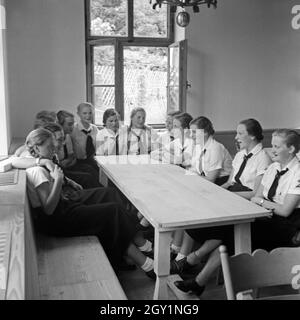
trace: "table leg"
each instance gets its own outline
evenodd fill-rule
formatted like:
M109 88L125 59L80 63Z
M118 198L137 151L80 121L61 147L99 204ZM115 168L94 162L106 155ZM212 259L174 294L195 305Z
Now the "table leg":
M170 245L172 238L172 231L165 232L161 232L155 229L155 233L154 264L154 270L157 276L155 287L154 295L153 300L164 299L168 299L168 292L167 279L170 273Z
M247 222L248 223L235 224L234 227L235 251L235 254L244 253L251 253L251 222Z

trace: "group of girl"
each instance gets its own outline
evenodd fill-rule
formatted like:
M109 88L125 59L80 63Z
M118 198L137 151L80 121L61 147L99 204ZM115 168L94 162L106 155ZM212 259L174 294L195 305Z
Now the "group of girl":
M272 135L272 148L269 154L263 147L263 130L259 122L254 119L247 119L240 122L237 127L235 140L238 150L233 160L224 146L214 139L214 129L210 120L204 116L193 119L188 113L175 112L168 115L166 123L167 131L156 140L156 149L152 149L150 153L151 157L181 166L188 171L212 182L273 212L272 218L258 219L252 224L252 248L263 248L267 250L282 246L299 246L300 214L300 167L299 160L296 155L299 151L300 145L300 136L295 130L283 129L274 131ZM200 263L205 262L201 272L194 278L183 281L178 281L174 284L184 292L194 291L197 295L201 295L210 277L220 265L220 259L218 249L221 243L225 243L231 252L234 253L233 226L226 226L222 227L193 229L174 233L171 250L175 259L171 261L171 273L184 273ZM142 111L144 117L146 112Z
M199 175L199 179L206 179L259 205L273 212L272 219L259 219L252 224L252 236L253 248L263 248L270 250L279 246L290 246L299 245L297 233L300 228L300 165L296 155L299 151L300 137L296 131L286 129L276 130L272 136L272 147L271 158L262 146L263 130L258 121L254 119L243 120L238 124L235 140L239 150L233 160L224 146L214 139L214 129L210 120L204 116L193 119L189 114L177 112L168 115L166 123L167 132L159 136L154 130L145 125L146 113L144 109L139 108L132 110L130 127L120 126L119 115L114 109L104 111L103 120L104 129L93 131L92 116L89 106L85 104L78 108L79 122L74 128L74 116L63 112L58 113L61 135L55 135L55 131L44 125L31 132L26 139L26 147L32 158L36 159L21 166L27 168L28 184L28 195L34 212L37 228L41 231L60 236L69 236L93 234L98 236L114 266L118 266L124 255L128 256L151 277L156 278L153 270L152 245L145 239L137 226L138 218L127 210L121 195L113 189L96 186L91 189L84 189L70 179L64 178L69 172L58 163L53 163L53 156L67 148L67 140L60 137L71 135L76 156L82 151L82 157L60 157L61 163L65 163L75 170L82 171L84 164L96 170L93 155L150 154L151 157L185 168L189 174ZM203 292L205 285L220 263L218 248L223 242L233 251L233 226L187 230L175 233L171 249L175 258L171 262L171 273L183 273L206 260L201 272L194 278L175 282L176 287L185 292L192 291L199 295ZM92 140L94 148L88 157L88 140ZM68 190L68 179L73 187L73 193Z

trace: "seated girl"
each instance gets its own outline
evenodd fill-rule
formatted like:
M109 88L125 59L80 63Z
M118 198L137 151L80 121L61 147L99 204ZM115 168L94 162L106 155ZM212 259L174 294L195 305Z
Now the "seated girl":
M120 117L118 113L115 109L111 108L104 111L103 117L103 122L104 128L98 132L96 139L96 154L101 156L112 155L119 155L126 154L126 139L127 131L124 135L124 130L120 130Z
M264 150L261 142L263 139L262 128L258 121L254 119L247 119L240 122L237 127L237 133L235 139L240 151L235 156L232 163L233 169L228 180L222 187L234 192L247 199L251 199L255 194L261 181L264 172L271 162L270 158L266 151Z
M174 137L174 140L151 153L151 157L154 159L159 160L165 163L169 163L178 165L183 166L187 163L190 163L192 151L192 142L189 136L189 124L192 119L191 115L187 113L182 113L173 117L173 128L171 132L172 137Z
M200 175L206 179L219 185L221 185L227 181L232 169L232 159L227 149L220 143L215 140L213 136L215 131L211 122L208 118L201 116L191 121L190 124L191 136L194 144L192 157L190 165L187 169Z
M153 267L153 260L145 256L136 246L144 246L144 239L137 237L134 223L131 218L118 200L117 194L113 188L98 188L83 190L79 188L71 193L69 189L65 190L63 171L55 164L52 172L41 166L35 166L26 170L27 176L27 185L28 195L34 214L34 220L36 227L39 231L50 235L66 237L92 235L97 236L113 266L117 269L123 256L127 255L151 277L154 278ZM56 150L52 133L44 128L40 128L33 131L27 136L26 145L30 153L36 158L43 158L51 160L55 156Z
M152 128L145 125L146 117L146 111L142 108L139 107L132 110L130 117L131 121L127 132L127 154L132 155L149 154L153 150L157 148L157 144L158 134Z
M226 148L220 143L216 141L213 137L215 131L211 122L208 118L202 116L195 119L190 122L190 128L192 140L193 142L192 157L189 165L186 160L185 166L188 170L195 173L208 180L219 185L220 185L228 180L232 167L231 165L232 159ZM182 231L176 231L171 247L171 251L174 257L176 255L175 261L179 261L187 256L192 249L194 242L192 238Z
M299 246L299 243L295 237L300 229L300 163L296 155L300 147L300 136L296 131L284 129L274 131L272 138L272 157L273 163L269 166L264 175L256 194L251 201L267 209L272 210L273 214L272 219L258 219L252 224L251 228L253 248L263 248L267 250L271 250L277 247L282 247Z
M248 119L240 122L237 128L237 133L235 138L241 150L236 155L232 163L233 169L228 181L222 186L246 198L250 199L256 192L261 182L262 177L264 173L271 161L267 153L263 150L261 142L263 138L262 129L258 121L254 119ZM178 261L173 261L171 270L174 272L183 273L207 258L204 267L195 279L191 279L184 281L178 281L174 283L183 292L193 291L201 296L207 282L216 269L220 266L220 260L218 248L222 242L226 244L232 253L233 247L233 235L234 233L232 224L227 226L206 228L186 230L187 235L184 237L190 237L198 243L201 244L200 248Z
M57 114L58 122L63 130L64 140L62 145L60 141L60 145L58 153L59 161L60 165L64 168L64 173L69 176L76 181L79 176L85 176L89 177L83 182L78 182L85 188L90 188L103 186L99 182L99 178L97 172L94 167L87 163L78 163L74 152L73 143L71 136L74 128L74 115L66 110L60 110ZM56 134L60 137L61 133L57 133L62 130L55 130ZM54 133L51 127L46 128Z
M167 114L166 123L166 131L159 136L158 141L158 147L161 148L166 145L170 144L170 142L174 140L174 138L172 134L173 124L174 116L176 116L182 113L181 111L172 111L174 112L170 112Z

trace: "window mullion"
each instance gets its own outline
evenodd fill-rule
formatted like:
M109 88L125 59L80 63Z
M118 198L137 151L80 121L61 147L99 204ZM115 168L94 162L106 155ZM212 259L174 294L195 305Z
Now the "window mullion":
M116 41L115 52L115 108L118 112L120 115L122 120L124 120L124 83L123 78L124 80L123 63L123 46L120 41Z
M87 97L87 101L94 103L93 98L93 89L92 87L94 71L93 58L93 49L91 45L87 45L86 48L86 55L87 71L86 69L87 85L86 91Z
M133 0L128 0L127 20L128 34L128 40L131 41L133 40L133 35L134 21L133 15L134 17L134 5Z

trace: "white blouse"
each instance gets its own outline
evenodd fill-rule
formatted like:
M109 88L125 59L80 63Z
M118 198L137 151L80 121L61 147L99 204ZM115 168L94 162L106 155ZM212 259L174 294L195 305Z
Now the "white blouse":
M26 169L27 185L27 190L29 199L31 204L33 208L42 207L42 204L36 189L38 187L43 183L49 183L50 189L51 190L53 186L54 181L47 170L44 168L40 166L37 166Z
M297 158L295 156L288 164L287 166L282 169L279 163L275 162L270 165L266 171L264 175L261 183L264 187L263 192L263 196L268 200L268 193L276 175L278 170L279 172L288 168L288 171L280 177L276 191L274 198L273 196L273 201L279 204L283 204L285 196L288 194L300 195L300 164ZM300 202L297 206L300 207Z
M261 143L258 143L249 153L253 154L251 158L248 159L246 166L240 178L241 183L245 186L253 190L255 185L255 180L257 176L263 175L271 162L271 160L267 153L263 148ZM232 183L236 182L234 178L239 171L240 167L244 160L244 156L248 154L245 149L243 149L237 153L233 160L232 164L233 170Z
M127 135L126 128L122 127L116 133L106 128L104 128L98 132L96 139L96 154L99 155L105 156L110 155L115 155L116 153L116 141L118 141L118 147L119 149L118 154L121 155L127 154Z
M85 129L82 124L80 120L79 122L75 123L74 128L71 134L74 152L76 156L76 158L82 160L82 159L86 159L86 149L87 135L81 130L85 130L90 131L90 135L92 138L94 143L95 149L96 147L96 138L98 131L98 129L96 125L92 124L90 124L89 128Z
M191 165L190 170L199 174L203 172L206 176L211 171L222 169L219 176L221 177L230 175L232 168L232 158L228 151L224 146L224 145L215 140L213 137L209 137L204 146L197 144L193 149L193 153L191 161Z
M147 129L138 129L128 128L127 146L127 150L128 154L146 154L150 153L153 149L154 144L157 142L158 136L157 132L151 128L147 127L145 128Z

